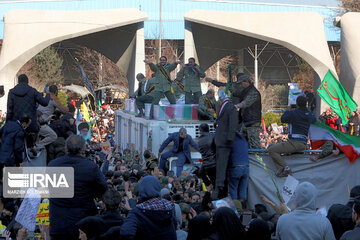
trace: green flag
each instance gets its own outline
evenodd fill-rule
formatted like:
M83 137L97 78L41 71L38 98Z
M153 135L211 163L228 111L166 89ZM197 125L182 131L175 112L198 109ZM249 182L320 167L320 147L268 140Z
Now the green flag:
M100 111L101 109L101 102L99 98L98 103L98 107Z
M352 113L357 107L356 103L346 91L339 81L336 78L330 70L329 70L322 81L321 84L317 90L317 92L322 99L342 118L342 123L343 125L347 123L352 115Z

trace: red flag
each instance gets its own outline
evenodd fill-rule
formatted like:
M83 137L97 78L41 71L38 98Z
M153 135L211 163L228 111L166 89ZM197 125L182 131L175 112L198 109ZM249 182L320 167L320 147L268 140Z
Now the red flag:
M71 103L71 105L73 105L76 110L76 108L75 99L73 99Z
M265 122L263 117L262 119L263 131L265 135L267 133L266 128Z

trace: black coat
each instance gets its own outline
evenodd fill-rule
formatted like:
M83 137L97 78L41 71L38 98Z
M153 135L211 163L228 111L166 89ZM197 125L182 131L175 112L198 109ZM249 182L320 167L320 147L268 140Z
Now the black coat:
M24 143L24 138L25 134L24 130L21 125L18 121L7 121L6 123L0 131L0 135L2 136L2 141L0 153L0 161L7 166L15 166L23 161Z
M208 168L215 167L216 165L216 148L214 140L214 134L205 132L204 134L203 132L199 138L198 143L199 148L203 161L203 166L204 168Z
M112 227L120 226L123 224L124 220L124 219L117 210L108 210L103 213L103 214L97 216L103 220L108 228L109 229Z
M327 217L329 220L332 226L336 239L340 239L343 233L354 228L355 224L352 220L352 209L353 201L349 201L346 205L339 204L335 204L333 205L329 208Z
M245 124L243 125L248 126L255 123L261 123L261 116L262 118L261 111L262 111L261 96L260 92L257 90L255 86L251 84L250 86L244 89L241 93L239 97L240 102L244 101L249 95L252 96L256 96L256 100L249 107L241 108L239 112L239 122Z
M76 223L85 217L92 216L97 214L97 209L94 202L94 197L101 197L107 188L107 184L103 175L96 164L84 157L71 155L65 155L65 156L52 160L48 166L51 167L74 167L74 198L50 198L50 223L51 227L50 234L75 234L79 232Z
M231 102L228 102L224 107L223 109L217 118L215 123L216 127L215 140L216 147L221 147L232 148L233 143L235 138L235 133L238 129L238 121L237 112L234 106Z
M7 110L7 120L19 120L22 115L26 114L31 117L32 121L30 126L28 130L31 132L39 132L39 127L37 123L37 115L36 117L37 103L43 106L47 106L50 99L50 95L48 94L44 97L35 89L31 87L25 83L18 83L14 88L10 90L8 95Z

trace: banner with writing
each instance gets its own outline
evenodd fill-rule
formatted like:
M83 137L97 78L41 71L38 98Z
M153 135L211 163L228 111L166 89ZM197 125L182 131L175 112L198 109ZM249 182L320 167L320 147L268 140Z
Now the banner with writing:
M290 175L289 175L285 181L281 194L283 199L286 205L288 203L294 193L296 188L299 183L299 181Z
M329 70L322 81L321 84L317 90L318 95L330 106L330 108L340 116L342 120L342 124L345 125L349 120L352 115L352 113L357 107L357 103L354 101L341 84L336 78L330 70Z

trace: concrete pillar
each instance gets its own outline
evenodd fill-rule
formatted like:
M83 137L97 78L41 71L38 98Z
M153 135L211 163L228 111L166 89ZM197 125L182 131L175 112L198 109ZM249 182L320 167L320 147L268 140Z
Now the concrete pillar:
M194 39L191 26L191 22L185 20L185 27L184 46L184 57L185 63L189 57L194 57L196 61L200 66L201 64L199 61L196 51Z
M129 94L132 94L138 87L138 81L136 81L136 74L139 73L143 73L145 76L145 63L143 62L145 59L145 53L144 30L144 26L143 22L142 22L138 24L138 28L134 37L134 38L129 47L126 51L122 57L126 62L125 58L130 57L131 59L128 66L126 67L127 69L127 74L126 74L128 81ZM119 62L118 64L122 64L124 63Z
M359 46L360 38L360 34L359 30L360 26L360 13L345 13L341 18L341 60L340 65L341 69L340 74L340 81L349 94L353 98L356 103L360 104L360 50Z

